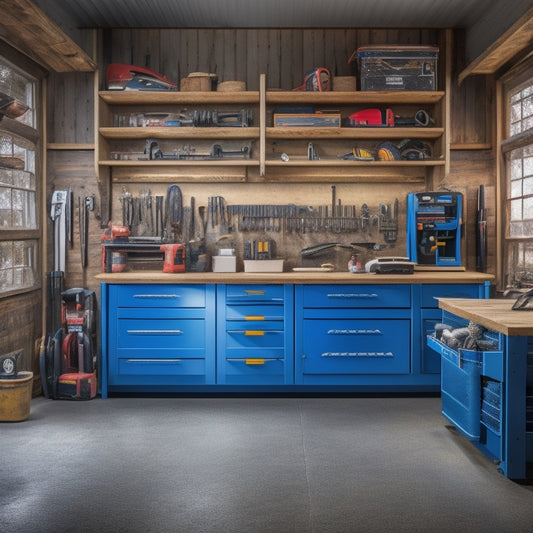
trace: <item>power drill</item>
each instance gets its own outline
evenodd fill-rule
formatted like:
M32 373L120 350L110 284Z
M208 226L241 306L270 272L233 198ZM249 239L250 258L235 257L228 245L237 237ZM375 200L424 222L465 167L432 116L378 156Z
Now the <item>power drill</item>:
M185 257L186 253L184 244L165 244L160 246L160 250L164 252L163 272L168 273L185 272Z

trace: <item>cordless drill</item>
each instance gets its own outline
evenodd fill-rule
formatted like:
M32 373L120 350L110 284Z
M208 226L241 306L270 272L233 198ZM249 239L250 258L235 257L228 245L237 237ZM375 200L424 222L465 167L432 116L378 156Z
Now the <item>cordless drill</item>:
M185 246L182 244L166 244L161 245L160 250L164 252L163 272L168 273L185 272Z

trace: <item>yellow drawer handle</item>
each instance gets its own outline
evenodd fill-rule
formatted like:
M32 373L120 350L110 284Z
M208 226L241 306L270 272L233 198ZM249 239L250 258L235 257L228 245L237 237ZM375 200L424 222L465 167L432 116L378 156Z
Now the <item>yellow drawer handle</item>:
M267 292L264 290L246 290L244 291L246 294L255 295L263 295Z
M258 358L249 358L245 359L245 364L248 365L264 365L265 361L264 359Z
M265 332L262 330L245 330L245 336L264 336Z
M246 321L263 321L265 320L265 316L253 315L247 315L244 317Z

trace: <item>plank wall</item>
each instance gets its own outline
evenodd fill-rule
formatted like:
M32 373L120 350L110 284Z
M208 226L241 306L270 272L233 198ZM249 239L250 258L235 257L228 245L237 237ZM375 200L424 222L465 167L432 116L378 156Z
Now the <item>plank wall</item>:
M416 44L441 45L443 33L436 30L287 29L181 30L162 29L140 30L120 29L100 32L100 79L104 79L106 65L112 61L135 64L163 73L171 80L178 81L192 72L216 72L220 81L237 80L246 82L248 90L258 90L259 74L267 73L267 88L291 89L301 84L306 71L317 66L325 66L338 76L352 75L354 66L348 64L348 58L356 47L372 44ZM450 80L452 105L450 139L452 146L450 173L437 183L392 184L344 183L338 185L336 192L343 204L367 204L375 211L381 202L387 204L400 199L400 230L396 245L380 254L405 255L405 200L407 193L444 186L464 193L466 197L465 220L465 267L475 270L475 208L478 186L482 183L487 186L487 208L489 216L489 272L495 272L494 212L494 156L491 145L490 121L485 112L486 98L490 98L492 80L481 78L459 86ZM73 187L75 198L96 194L96 211L91 214L88 264L86 269L80 268L79 233L75 231L74 247L68 251L66 283L69 287L81 285L98 291L94 278L101 268L99 248L102 230L98 218L98 192L91 148L64 150L55 143L93 143L94 108L92 75L84 74L50 74L48 97L48 189L59 188L68 183ZM186 206L193 195L197 205L205 205L209 196L223 195L228 204L272 203L307 205L328 205L331 201L331 183L193 183L180 184ZM273 235L291 266L299 266L299 250L312 244L335 241L359 242L377 239L375 234L339 235ZM149 186L152 194L165 194L167 184L130 183L127 188L134 194ZM120 223L120 197L123 187L117 183L113 191L113 220ZM341 250L320 261L331 260L343 269L350 256ZM439 86L446 87L444 68L440 70ZM248 236L241 235L237 237L239 247ZM456 55L462 54L459 44ZM453 64L460 64L454 55ZM363 252L361 260L369 259ZM78 223L75 209L75 227Z

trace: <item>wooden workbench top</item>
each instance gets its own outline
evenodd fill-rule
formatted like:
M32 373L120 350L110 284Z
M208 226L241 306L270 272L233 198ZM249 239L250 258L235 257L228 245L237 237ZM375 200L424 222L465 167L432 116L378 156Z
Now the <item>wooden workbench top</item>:
M382 274L339 272L292 272L270 273L246 273L242 272L230 273L218 273L208 272L196 273L192 272L178 273L163 273L159 271L140 271L136 272L112 273L103 273L96 276L98 281L113 284L150 283L187 283L268 284L280 283L303 284L428 284L436 283L447 284L481 283L494 280L494 276L477 272L459 271L422 271L407 275L397 274Z
M515 311L511 309L515 301L514 299L467 299L442 298L439 301L439 308L488 328L504 334L508 336L529 336L533 335L533 311Z

